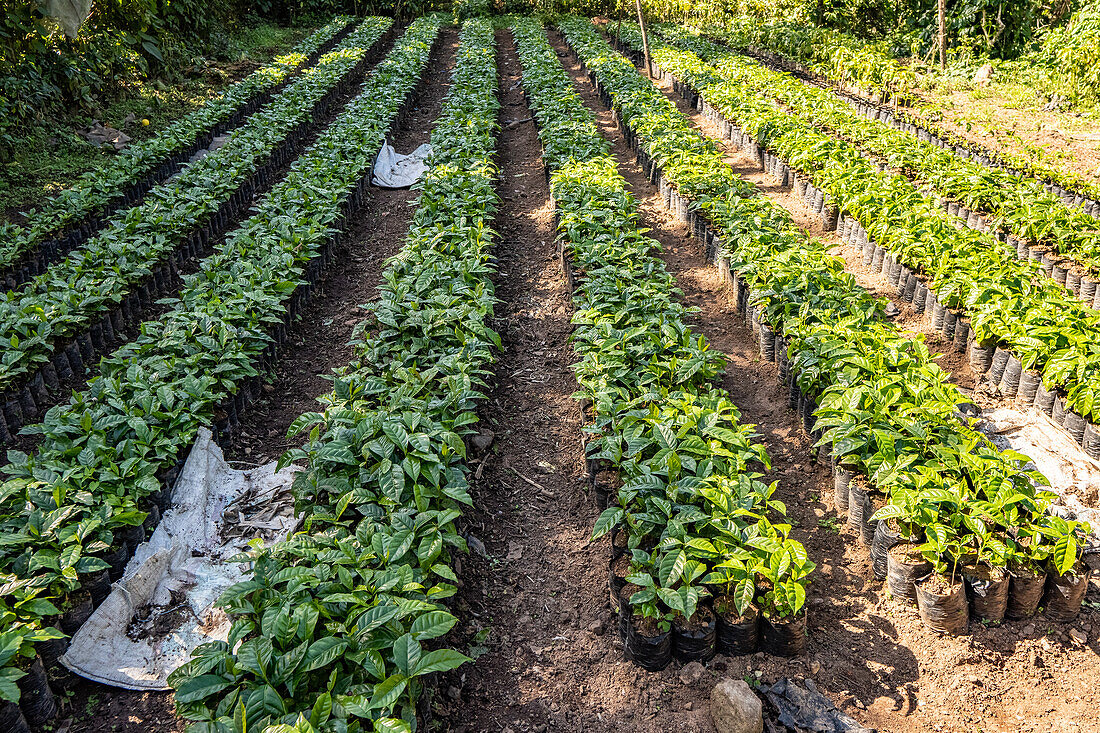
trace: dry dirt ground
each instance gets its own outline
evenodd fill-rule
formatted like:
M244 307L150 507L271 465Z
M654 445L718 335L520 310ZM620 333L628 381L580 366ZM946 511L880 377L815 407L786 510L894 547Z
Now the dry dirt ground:
M988 88L967 89L927 95L927 100L942 117L937 123L955 133L991 150L1004 150L1029 160L1036 160L1047 166L1071 171L1094 183L1100 183L1100 112L1052 111L1044 110L1033 89L1005 82L995 83Z

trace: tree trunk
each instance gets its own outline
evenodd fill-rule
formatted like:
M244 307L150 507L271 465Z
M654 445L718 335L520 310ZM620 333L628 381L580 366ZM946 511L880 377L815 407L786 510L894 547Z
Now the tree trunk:
M650 77L651 66L647 32L642 11L641 0L635 0L639 26L641 31L643 45L645 72L647 77Z
M941 70L946 68L946 37L945 8L946 0L938 0L938 37L939 57Z

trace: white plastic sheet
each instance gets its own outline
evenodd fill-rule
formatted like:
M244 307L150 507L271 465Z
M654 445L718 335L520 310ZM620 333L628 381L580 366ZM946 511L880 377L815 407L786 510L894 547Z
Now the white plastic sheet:
M375 162L372 178L372 184L378 187L398 189L411 186L430 169L426 162L432 153L432 147L428 144L422 144L411 153L407 155L398 154L390 144L386 141L379 152Z
M1050 490L1058 494L1059 498L1052 510L1062 516L1088 521L1091 526L1094 544L1100 537L1100 512L1095 504L1100 486L1100 463L1087 455L1068 432L1053 422L1045 413L1034 407L1028 407L1022 410L1003 407L983 412L980 428L1001 448L1008 447L1028 457L1050 483Z
M213 604L227 587L245 578L242 564L227 562L257 537L269 544L286 537L297 525L289 489L297 468L292 466L276 473L274 463L246 471L230 468L207 429L202 429L173 489L172 503L148 541L140 545L111 593L76 634L60 661L73 672L94 681L127 689L166 690L168 675L188 660L192 650L200 644L228 638L229 618Z

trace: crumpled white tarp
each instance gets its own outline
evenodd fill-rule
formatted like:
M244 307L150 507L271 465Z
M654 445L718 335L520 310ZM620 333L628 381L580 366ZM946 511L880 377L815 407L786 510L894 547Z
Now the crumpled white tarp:
M428 144L422 144L411 153L407 155L398 154L390 144L386 141L379 152L375 162L372 178L372 184L378 187L398 189L409 187L422 177L430 169L426 162L432 153L432 146Z
M139 547L112 592L74 636L61 662L75 673L98 682L127 689L168 690L167 676L188 660L193 649L203 643L226 639L231 625L227 616L213 604L225 589L245 578L244 565L227 561L247 548L248 541L259 536L267 544L283 539L297 526L289 487L298 468L291 466L275 473L275 463L244 471L230 468L208 430L202 428L175 485L171 503L151 537Z
M1095 498L1100 488L1100 462L1089 457L1070 434L1039 409L1030 406L1023 410L1003 407L983 412L980 427L1001 449L1008 447L1027 456L1050 483L1050 490L1058 494L1059 498L1052 510L1055 514L1090 522L1094 540L1100 536L1100 511L1095 505ZM1080 497L1086 497L1091 507L1082 502Z

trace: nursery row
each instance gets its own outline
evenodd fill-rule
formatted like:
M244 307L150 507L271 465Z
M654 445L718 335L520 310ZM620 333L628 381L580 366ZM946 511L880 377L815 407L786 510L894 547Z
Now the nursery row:
M254 214L226 239L198 273L186 277L178 297L167 302L170 311L160 320L146 323L141 336L101 362L101 374L65 406L52 409L36 432L42 435L41 447L31 456L11 453L10 477L0 489L0 529L4 537L0 565L5 583L4 610L16 614L10 629L24 641L1 675L18 676L18 667L34 657L39 630L53 626L72 634L109 590L109 581L119 576L131 551L155 522L166 491L200 425L227 427L233 416L260 389L256 370L271 365L285 337L285 328L332 257L334 243L348 219L364 203L374 159L393 123L406 111L444 19L432 15L415 21L364 83L360 93L257 206ZM12 689L0 687L4 700L12 700Z
M1100 276L1100 220L1044 190L1040 184L1016 174L959 157L877 120L866 119L829 91L802 82L789 74L778 72L679 28L666 28L660 34L673 46L691 52L714 66L725 80L742 85L751 93L778 101L786 111L848 142L883 163L930 188L943 199L941 204L968 221L971 227L995 233L1000 241L1006 240L1012 252L1041 261L1055 278L1092 305ZM1048 249L1071 260L1056 264L1051 257L1042 258Z
M317 63L284 89L264 109L252 115L221 148L193 164L177 176L151 190L142 204L130 209L84 245L18 291L9 292L0 303L0 338L6 345L0 365L0 387L4 408L0 439L38 417L38 404L70 374L81 374L99 354L106 353L124 328L141 320L140 315L158 295L171 293L178 264L202 251L248 209L254 196L270 185L276 169L295 157L297 146L311 128L314 115L328 108L339 94L349 89L393 24L388 18L368 18Z
M725 30L707 29L706 35L738 51L750 53L784 69L804 76L824 87L836 90L866 115L884 121L962 157L1024 176L1039 179L1049 191L1074 205L1084 205L1096 216L1100 216L1100 184L1066 169L1051 166L1008 150L990 151L948 129L931 118L934 108L910 112L902 108L910 103L915 77L911 71L891 56L861 43L849 36L825 29L789 25L746 22ZM874 103L865 97L899 102L889 107ZM859 97L842 91L846 85L854 85L859 91Z
M793 174L800 187L808 185L821 202L815 204L827 229L837 227L840 212L863 227L898 263L917 275L912 284L915 307L939 312L962 348L970 344L971 360L978 375L987 373L998 351L1019 361L1027 375L1025 399L1032 401L1042 388L1044 399L1062 400L1060 409L1075 416L1075 437L1092 453L1100 452L1100 433L1093 423L1099 413L1100 355L1094 345L1100 314L1066 292L1062 286L1040 274L1037 262L1021 260L987 235L956 226L953 217L900 176L883 172L848 144L820 132L810 124L783 111L691 54L664 47L656 40L654 56L662 67L693 89L712 112L736 127L736 137L751 136L763 162L784 181ZM1010 397L1021 391L1015 380L1003 386Z
M313 64L319 56L354 27L349 17L339 16L312 34L287 55L280 56L227 89L218 97L170 125L154 138L133 143L102 167L84 174L74 185L46 203L39 209L28 212L26 225L0 225L0 272L6 275L6 287L13 288L42 271L48 264L80 244L99 228L115 210L134 205L148 190L180 169L196 151L209 145L215 136L233 128L268 101L296 72Z
M890 101L896 98L906 101L917 80L913 70L899 63L893 56L846 33L810 25L778 22L767 23L743 18L735 21L724 29L707 28L707 32L737 50L749 51L777 61L796 62L810 72L830 79L841 85L853 87L868 95Z
M683 322L689 309L677 302L674 281L655 251L659 245L639 231L639 213L609 150L537 21L520 19L514 26L524 90L538 126L564 260L576 283L573 345L581 360L573 367L590 421L588 455L595 479L613 470L618 486L595 526L593 538L612 533L610 578L612 610L617 610L629 657L650 671L664 667L673 656L685 661L710 659L716 652L743 653L754 651L762 625L764 650L779 654L797 654L806 646L805 587L813 567L800 543L789 538L784 506L772 498L775 486L762 484L758 471L769 459L725 391L713 386L725 360Z
M980 596L988 583L1007 591L1009 569L1024 582L1037 577L1040 590L1048 567L1053 576L1087 580L1079 565L1080 539L1087 527L1049 514L1050 492L1035 489L1043 476L1024 470L1023 456L999 451L958 412L965 401L921 341L900 333L883 315L883 301L871 297L816 240L807 239L784 210L755 195L754 187L734 175L715 146L692 129L687 119L626 60L613 52L588 22L569 18L562 25L619 118L642 163L665 192L672 209L691 222L696 234L735 276L739 305L759 336L762 357L774 361L808 432L828 448L836 467L836 505L847 510L868 544L878 533L881 574L885 575L888 548L897 555L917 553L922 573L907 576L909 585L921 578L927 606L957 604L963 592L959 576L968 577L968 593ZM1005 608L978 606L982 617L998 621Z
M305 529L282 544L250 555L253 577L229 589L219 602L235 620L229 641L205 645L172 677L180 714L222 730L263 731L270 725L309 725L318 730L410 731L417 728L417 704L423 676L468 662L466 656L447 648L425 649L423 643L444 635L457 621L441 604L456 591L451 553L467 548L454 523L469 500L463 436L471 434L498 336L485 324L494 307L490 250L497 235L489 228L497 208L495 149L498 109L493 25L476 18L463 25L451 87L432 135L433 155L404 251L389 266L371 318L358 328L371 330L356 347L357 360L337 374L334 392L324 398L325 412L303 414L290 432L310 432L305 447L288 452L281 461L304 461L307 469L295 479L295 496Z

